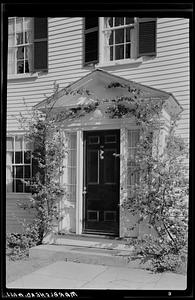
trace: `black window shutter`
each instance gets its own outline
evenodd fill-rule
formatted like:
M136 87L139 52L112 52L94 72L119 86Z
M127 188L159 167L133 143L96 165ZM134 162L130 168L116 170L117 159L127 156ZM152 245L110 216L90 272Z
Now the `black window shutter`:
M143 56L156 56L156 19L139 18L138 21L138 57Z
M99 59L99 50L98 52L99 44L99 39L98 35L99 31L98 21L98 17L86 17L85 20L84 39L84 50L85 54L84 55L84 59L85 65L93 63L97 63Z
M35 72L42 71L47 71L48 69L48 19L46 18L34 18L34 70Z

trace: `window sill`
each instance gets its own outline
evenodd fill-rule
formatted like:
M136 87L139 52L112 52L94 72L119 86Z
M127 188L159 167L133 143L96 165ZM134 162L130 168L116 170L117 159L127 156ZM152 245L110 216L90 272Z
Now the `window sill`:
M142 63L143 62L143 58L141 57L137 59L130 59L122 60L107 62L103 62L95 65L96 68L110 67L117 66L125 65L129 64L133 65L131 64L135 64Z
M8 80L14 80L21 79L25 79L38 78L39 77L39 73L37 72L35 73L19 74L12 75L8 75Z

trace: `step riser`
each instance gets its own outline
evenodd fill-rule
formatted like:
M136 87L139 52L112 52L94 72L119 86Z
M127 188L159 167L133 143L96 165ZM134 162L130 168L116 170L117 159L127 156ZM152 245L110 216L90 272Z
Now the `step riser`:
M126 256L106 256L95 254L87 254L81 253L53 251L45 249L43 250L35 248L31 248L30 251L30 257L33 258L40 258L44 259L45 258L49 259L48 258L52 260L53 258L61 260L73 261L78 262L92 264L103 265L114 266L133 267L133 265L138 265L133 262L129 262L129 258Z

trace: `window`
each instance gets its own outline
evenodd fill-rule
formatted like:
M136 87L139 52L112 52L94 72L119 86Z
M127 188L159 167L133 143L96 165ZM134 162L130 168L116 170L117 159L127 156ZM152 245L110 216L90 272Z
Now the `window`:
M139 139L139 130L128 130L128 151L127 170L127 187L129 187L129 188L139 183L139 172L137 168L138 166L136 162L135 161L135 156Z
M124 17L106 17L108 18L104 18L104 31L103 29L104 37L104 52L105 60L108 61L133 58L135 57L135 45L134 47L135 41L135 22L134 18Z
M31 73L31 72L47 70L47 66L48 64L47 60L48 56L47 46L47 18L40 18L18 17L13 17L8 19L8 75L21 74Z
M30 192L30 186L25 182L23 181L29 181L32 175L32 165L31 148L30 144L25 141L23 137L19 136L16 136L12 137L8 137L7 140L6 166L6 182L7 192L20 192L18 193Z
M66 180L67 192L68 192L67 197L69 201L74 202L76 201L76 171L77 165L76 158L77 154L76 150L77 146L77 136L75 132L71 133L67 133L66 131L67 145L67 160L66 164L67 168L67 176Z
M100 19L99 26L98 23L98 18L85 18L85 64L98 63L96 62L105 63L117 61L126 61L138 58L142 56L156 56L156 19L152 18L150 19L146 18L124 17L104 17ZM98 51L100 47L100 58Z

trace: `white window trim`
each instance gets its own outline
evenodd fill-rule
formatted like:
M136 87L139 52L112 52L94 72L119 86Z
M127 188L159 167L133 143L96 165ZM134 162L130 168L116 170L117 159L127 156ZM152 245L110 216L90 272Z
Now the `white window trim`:
M143 57L126 59L117 60L109 61L105 61L104 58L104 38L103 33L105 29L104 28L104 17L100 17L99 20L99 63L95 65L96 68L103 67L115 66L119 65L132 64L142 63L143 61ZM137 53L137 42L135 45L135 53ZM121 28L123 28L122 26Z
M20 133L16 132L18 133L8 133L6 137L8 138L9 137L14 139L14 149L13 147L14 157L15 155L15 141L16 137L22 138L22 142L23 146L22 147L23 163L15 163L15 159L14 158L14 163L11 163L11 168L18 166L30 166L30 178L32 178L32 158L31 156L30 163L24 163L24 156L25 146L24 142L25 140L24 134ZM10 191L6 191L6 194L10 194L15 195L22 194L22 195L26 194L27 195L31 195L31 192L27 192L23 191L23 192ZM6 162L6 168L7 166L7 160ZM6 154L7 152L7 147L6 149ZM13 177L12 179L14 179Z
M33 50L32 50L34 53L34 18L30 18L32 19L32 33L33 39L31 43L26 43L17 45L16 40L16 18L18 17L12 17L9 19L14 19L14 38L15 42L13 47L12 48L18 49L20 47L24 46L24 47L28 45L32 45ZM15 53L15 59L14 61L15 65L15 69L14 67L15 72L14 74L10 74L8 75L8 79L22 78L31 77L32 77L30 72L26 73L17 73L17 50ZM23 30L22 28L23 38L24 36L24 18L26 17L22 17L23 21L22 20L22 24ZM34 59L34 55L32 55L32 59ZM34 66L34 61L32 63ZM24 76L24 75L28 75L29 76ZM9 49L9 46L8 47Z
M39 73L37 72L33 73L25 73L21 74L23 73L17 74L9 74L7 79L9 80L22 79L37 78L39 77Z

